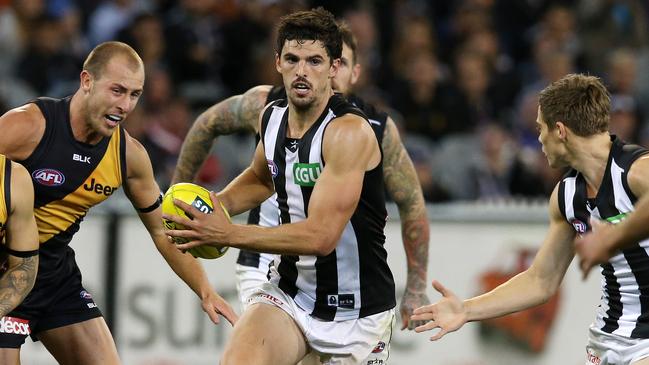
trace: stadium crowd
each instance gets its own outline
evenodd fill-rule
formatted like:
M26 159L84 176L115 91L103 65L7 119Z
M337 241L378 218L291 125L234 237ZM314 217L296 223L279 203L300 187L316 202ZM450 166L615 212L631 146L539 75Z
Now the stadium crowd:
M365 68L356 90L361 97L388 110L400 127L404 142L415 164L426 200L433 202L456 200L492 200L524 197L529 199L546 198L563 172L549 168L538 143L535 125L538 92L547 84L570 72L582 72L601 77L612 94L611 131L627 141L649 146L649 3L641 0L567 0L561 1L475 0L449 1L403 0L352 1L302 0L0 0L0 113L40 95L62 97L71 94L78 86L78 73L86 53L96 45L107 40L119 40L131 44L144 60L147 75L143 100L125 123L127 130L147 147L161 188L167 188L184 137L196 115L219 100L259 84L277 84L282 81L270 62L273 53L273 28L280 16L295 10L323 6L348 23L357 37L359 61ZM220 139L200 174L200 184L215 188L222 187L247 165L253 150L253 139L245 135Z

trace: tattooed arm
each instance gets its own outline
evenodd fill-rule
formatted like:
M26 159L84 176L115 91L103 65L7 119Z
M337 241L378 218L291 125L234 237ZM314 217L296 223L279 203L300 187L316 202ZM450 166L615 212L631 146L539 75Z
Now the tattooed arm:
M214 105L199 115L188 133L183 144L173 178L172 183L193 181L211 149L214 141L218 136L231 134L237 132L257 133L259 114L263 109L268 95L272 87L268 85L260 85L250 89L243 94L230 97Z
M429 239L429 224L423 194L413 164L402 143L394 121L388 117L384 134L382 145L384 153L384 177L387 190L389 194L398 206L401 223L402 237L408 268L406 288L401 303L400 310L402 322L402 330L406 328L413 330L418 324L408 320L415 309L430 302L425 293L426 288Z
M12 164L11 189L11 204L7 222L5 243L9 249L20 252L37 250L39 246L38 233L33 212L34 193L31 178L25 168L15 163L7 161ZM0 278L0 317L4 316L10 312L23 301L34 285L38 266L38 255L27 257L19 257L8 253L7 264L7 269Z

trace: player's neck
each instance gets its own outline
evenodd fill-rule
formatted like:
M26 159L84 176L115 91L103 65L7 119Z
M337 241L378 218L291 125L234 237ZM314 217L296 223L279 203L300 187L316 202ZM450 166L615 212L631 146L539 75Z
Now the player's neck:
M330 88L329 93L324 94L313 102L308 108L300 108L296 107L289 102L289 106L288 127L287 136L291 138L301 138L306 132L318 119L322 114L327 106L330 98L333 92Z
M577 137L578 139L574 146L572 155L574 160L569 164L584 176L590 188L594 192L598 191L604 175L608 160L612 142L608 133L601 133L594 136L586 137Z

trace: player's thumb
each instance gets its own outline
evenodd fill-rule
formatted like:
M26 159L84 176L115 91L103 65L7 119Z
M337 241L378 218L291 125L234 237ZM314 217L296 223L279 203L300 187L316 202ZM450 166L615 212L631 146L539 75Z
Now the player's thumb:
M603 226L605 225L605 223L597 218L592 216L589 218L589 222L591 227L593 231L597 230Z
M451 291L449 290L438 281L437 280L433 280L432 284L433 288L445 297L451 296L453 295Z

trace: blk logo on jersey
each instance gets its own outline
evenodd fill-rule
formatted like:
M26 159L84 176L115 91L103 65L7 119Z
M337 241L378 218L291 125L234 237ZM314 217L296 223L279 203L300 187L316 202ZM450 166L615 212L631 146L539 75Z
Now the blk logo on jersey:
M297 163L293 165L293 169L294 179L295 183L301 186L313 187L321 172L321 168L319 163L313 163L309 164L301 163Z
M32 178L37 182L42 185L47 186L58 186L62 185L65 181L65 177L62 173L57 170L48 168L44 168L36 170L32 173Z
M12 334L21 335L29 335L31 332L28 320L14 317L5 316L0 319L0 333Z
M78 154L74 153L76 154L73 154L73 160L76 161L84 163L86 163L90 164L90 157L88 156L82 156Z

